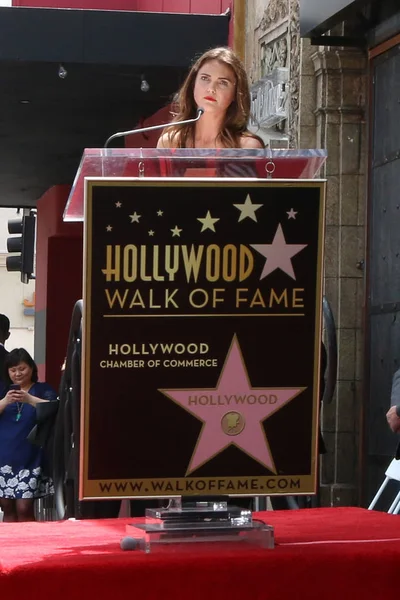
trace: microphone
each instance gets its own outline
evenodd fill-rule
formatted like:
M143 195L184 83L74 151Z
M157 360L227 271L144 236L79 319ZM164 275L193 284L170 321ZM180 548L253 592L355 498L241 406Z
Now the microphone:
M105 142L104 147L106 149L111 141L116 138L123 137L134 134L143 133L159 129L167 128L173 126L179 126L188 124L193 123L199 120L204 113L204 109L199 107L197 110L197 114L195 118L187 119L187 120L158 125L136 129L126 131L118 132L110 136Z

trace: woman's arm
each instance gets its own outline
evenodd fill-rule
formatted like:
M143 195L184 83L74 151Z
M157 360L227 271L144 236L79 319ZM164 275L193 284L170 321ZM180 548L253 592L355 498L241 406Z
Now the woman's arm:
M51 400L47 399L43 399L35 396L23 390L16 390L16 401L19 402L26 404L30 404L31 406L36 407L37 404L44 402L48 402Z
M43 383L36 383L33 391L39 395L34 395L26 391L22 390L13 390L15 393L15 397L16 401L32 405L30 406L36 407L37 404L45 402L49 402L57 399L57 394L53 388L49 384Z
M49 402L51 400L45 399L43 399L32 395L26 392L25 391L26 397L27 398L22 401L24 402L31 405L31 406L36 407L37 404L45 402Z
M10 390L0 401L0 415L2 414L7 406L16 402L16 398L14 392L17 390Z

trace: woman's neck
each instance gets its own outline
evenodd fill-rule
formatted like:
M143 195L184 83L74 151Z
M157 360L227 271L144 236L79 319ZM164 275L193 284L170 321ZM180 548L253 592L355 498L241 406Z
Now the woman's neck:
M208 113L204 113L200 120L196 123L194 133L194 148L214 148L221 147L221 143L219 138L222 127L224 115L211 115Z

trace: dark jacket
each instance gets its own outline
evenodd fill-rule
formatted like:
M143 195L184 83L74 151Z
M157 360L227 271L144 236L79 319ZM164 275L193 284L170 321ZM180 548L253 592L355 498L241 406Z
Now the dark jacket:
M400 369L395 372L393 377L391 397L391 406L396 406L396 413L400 418ZM395 458L400 460L400 441L397 447L396 453Z
M5 362L8 352L4 347L3 345L0 345L0 394L4 386L5 374L4 375Z

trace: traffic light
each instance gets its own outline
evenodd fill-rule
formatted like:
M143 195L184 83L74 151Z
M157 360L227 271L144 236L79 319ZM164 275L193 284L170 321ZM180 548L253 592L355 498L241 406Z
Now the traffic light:
M21 271L21 282L26 283L33 278L34 264L35 230L35 214L29 211L28 213L17 219L10 219L8 222L8 232L14 236L7 239L7 248L8 252L16 254L6 257L6 265L7 271L13 272L17 271Z

